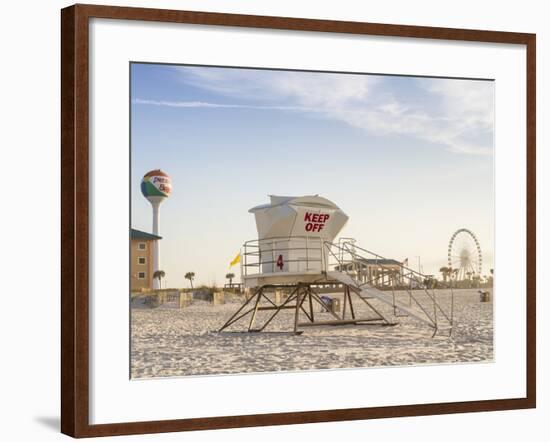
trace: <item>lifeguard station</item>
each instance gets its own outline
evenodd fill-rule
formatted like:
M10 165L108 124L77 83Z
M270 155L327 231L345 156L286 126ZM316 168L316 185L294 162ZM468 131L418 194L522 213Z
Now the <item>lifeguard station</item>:
M403 315L407 315L433 328L434 336L444 323L451 334L453 322L453 297L451 288L451 305L446 312L437 301L435 291L425 284L427 277L394 260L389 260L360 247L350 238L335 239L350 218L334 202L317 195L297 197L270 196L270 203L254 207L248 211L255 215L258 238L244 243L241 252L241 275L244 286L250 294L246 300L221 328L220 332L239 323L245 323L247 332L260 332L265 330L281 311L291 309L294 313L292 331L296 334L302 333L304 327L347 325L396 325L395 319ZM320 293L338 292L343 294L343 304L341 313L331 309ZM408 303L397 300L396 290L407 291ZM256 326L258 312L271 312L260 324ZM366 315L359 315L353 303L358 302L367 307L361 309ZM393 314L382 313L380 304L390 305ZM275 291L284 292L284 299L267 295ZM385 290L377 287L383 277ZM380 271L372 271L372 263ZM319 309L326 313L320 316Z

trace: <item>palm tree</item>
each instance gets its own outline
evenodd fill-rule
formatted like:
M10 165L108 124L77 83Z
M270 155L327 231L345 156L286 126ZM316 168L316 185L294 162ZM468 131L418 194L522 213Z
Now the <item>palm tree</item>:
M442 267L438 270L442 273L444 283L445 282L447 282L447 280L451 275L453 271L452 268L448 267Z
M165 277L165 272L162 270L156 270L153 275L153 279L158 279L159 281L159 288L162 288L161 280Z
M233 273L228 273L225 275L226 279L229 279L229 286L232 287L232 280L235 276L235 274Z
M185 279L188 279L190 281L191 289L193 289L193 280L195 277L195 273L193 272L187 272L185 275Z
M447 268L445 267L441 267L439 270L439 271L442 275L444 282L446 282L447 270Z
M454 269L450 267L449 266L450 274L450 279L455 281L455 284L458 288L458 273L459 269Z

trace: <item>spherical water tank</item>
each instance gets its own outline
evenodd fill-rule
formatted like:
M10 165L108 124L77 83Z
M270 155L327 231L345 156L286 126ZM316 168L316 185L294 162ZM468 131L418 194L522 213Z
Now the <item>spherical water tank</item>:
M144 197L152 202L160 201L170 196L172 189L171 179L169 175L159 169L152 170L145 174L141 183L141 191Z

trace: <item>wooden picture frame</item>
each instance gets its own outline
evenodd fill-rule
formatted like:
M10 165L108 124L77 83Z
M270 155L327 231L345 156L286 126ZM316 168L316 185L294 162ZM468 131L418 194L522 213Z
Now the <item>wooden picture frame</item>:
M61 70L62 74L61 103L61 129L62 133L61 178L61 249L62 253L61 268L61 432L74 437L85 437L292 424L487 411L534 408L536 401L536 223L535 129L536 39L534 34L367 23L168 10L88 5L75 5L61 10ZM527 260L527 323L526 396L507 399L365 408L322 410L236 416L229 416L93 425L89 425L89 304L88 293L89 273L89 193L89 72L89 21L91 17L121 20L133 20L291 30L429 39L518 44L526 46L527 136L527 248L526 252Z

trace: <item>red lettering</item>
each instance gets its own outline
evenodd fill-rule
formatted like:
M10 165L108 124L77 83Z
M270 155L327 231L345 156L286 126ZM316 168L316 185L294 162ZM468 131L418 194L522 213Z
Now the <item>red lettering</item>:
M319 232L324 229L325 224L330 217L330 214L325 214L306 212L304 217L304 221L306 221L305 228L306 232Z

